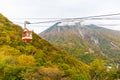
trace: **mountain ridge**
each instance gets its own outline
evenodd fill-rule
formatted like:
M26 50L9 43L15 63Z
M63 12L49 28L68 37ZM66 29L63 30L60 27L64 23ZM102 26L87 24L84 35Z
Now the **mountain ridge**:
M55 46L54 46L44 39L43 39L33 32L33 38L32 42L25 42L21 40L23 30L22 29L19 25L14 24L7 19L7 18L0 14L0 38L0 80L94 80L102 80L104 79L109 80L113 80L118 78L119 76L119 71L116 70L116 66L112 65L109 64L111 68L112 69L109 69L107 68L108 62L104 60L99 59L95 59L95 60L88 64L85 63L80 60L79 60L60 49ZM86 56L85 54L82 58L86 59L90 57L90 56L86 55L89 53L87 52L85 52ZM70 43L68 45L72 45L75 46L74 44ZM66 46L68 46L67 45L63 45ZM81 47L83 47L82 44ZM97 79L96 77L97 75Z
M98 26L93 24L89 25L81 25L80 23L76 23L73 25L62 25L62 27L60 22L59 24L57 24L52 26L47 30L46 30L39 34L41 37L47 40L51 43L55 45L61 49L75 56L77 56L77 57L86 52L91 53L89 52L95 53L97 53L93 55L100 55L96 57L100 58L98 57L104 55L108 56L108 57L113 59L117 62L119 61L119 57L120 53L119 54L120 48L119 50L120 45L118 44L120 39L120 31L117 31L108 29L101 27ZM113 54L111 53L115 53L116 55L116 56ZM79 59L81 60L81 56ZM116 58L117 56L117 59L115 59ZM103 58L105 58L104 56ZM70 44L72 45L69 45ZM113 57L114 55L114 58Z

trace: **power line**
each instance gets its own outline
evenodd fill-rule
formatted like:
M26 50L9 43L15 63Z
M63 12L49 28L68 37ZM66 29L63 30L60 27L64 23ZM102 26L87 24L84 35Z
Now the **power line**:
M120 20L120 18L92 18L90 19L85 19L88 20Z
M120 26L120 24L97 24L95 25L106 26Z
M120 15L120 13L115 13L117 14L109 14L103 15L91 16L84 17L76 18L46 18L48 17L44 18L9 18L12 19L84 19L89 18L100 17L104 17L111 16Z
M61 20L56 20L52 21L47 21L35 22L29 24L35 24L46 23L50 23L57 22L61 22Z
M90 16L78 18L18 18L21 19L58 19L56 20L43 21L37 22L33 22L29 24L35 24L46 23L59 22L71 21L75 21L79 20L77 21L88 20L120 20L120 18L105 18L107 17L120 15L120 13L116 13L118 14L108 14L104 15ZM15 18L14 17L14 19L15 19ZM17 19L17 18L16 17L16 19Z
M103 15L91 16L84 17L78 18L74 18L77 19L85 19L98 17L104 17L113 16L120 15L120 13L115 13L117 14L109 14Z

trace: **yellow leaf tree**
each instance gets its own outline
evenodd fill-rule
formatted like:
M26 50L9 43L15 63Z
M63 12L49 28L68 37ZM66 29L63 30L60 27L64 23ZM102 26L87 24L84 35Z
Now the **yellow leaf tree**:
M24 55L20 55L18 58L18 61L20 65L25 66L34 66L36 63L36 61L33 56L29 55L28 55L22 54Z

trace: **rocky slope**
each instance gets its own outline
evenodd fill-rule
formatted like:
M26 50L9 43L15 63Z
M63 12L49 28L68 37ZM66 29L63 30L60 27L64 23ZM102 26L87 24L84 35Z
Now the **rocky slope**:
M62 50L67 52L81 60L82 60L87 63L88 63L96 58L106 59L107 58L114 60L115 62L119 62L120 58L120 32L118 31L111 30L100 27L92 24L90 25L81 25L80 23L68 24L59 23L50 27L50 28L39 34L41 37L47 40L51 43L55 45L61 49Z

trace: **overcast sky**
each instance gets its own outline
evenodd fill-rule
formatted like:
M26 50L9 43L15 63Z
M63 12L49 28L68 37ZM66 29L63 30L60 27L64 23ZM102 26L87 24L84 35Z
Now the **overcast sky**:
M98 15L111 14L120 13L120 0L0 0L0 12L4 15L10 19L13 18L67 18L80 17L93 16ZM113 28L118 29L120 30L119 27Z

